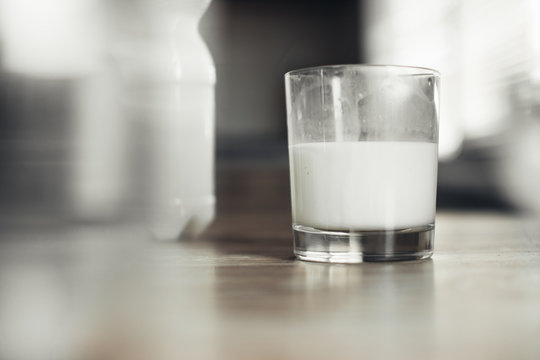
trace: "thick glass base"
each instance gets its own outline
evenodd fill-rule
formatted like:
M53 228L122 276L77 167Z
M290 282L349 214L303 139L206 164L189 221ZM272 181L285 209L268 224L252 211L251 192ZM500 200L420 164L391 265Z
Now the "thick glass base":
M339 263L354 263L384 261L397 261L425 259L430 258L433 252L434 232L434 225L430 224L425 226L395 230L367 231L359 231L351 232L323 230L293 224L294 244L294 253L300 260L320 262Z

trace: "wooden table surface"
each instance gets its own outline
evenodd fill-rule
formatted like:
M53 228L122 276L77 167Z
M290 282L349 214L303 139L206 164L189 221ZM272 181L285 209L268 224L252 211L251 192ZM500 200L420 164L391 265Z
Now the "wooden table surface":
M52 229L3 229L0 245L0 359L372 359L376 358L437 359L540 359L540 225L533 219L505 213L441 211L437 214L435 252L432 260L416 262L370 263L355 265L329 265L296 261L292 253L288 176L286 171L277 169L239 170L218 171L218 215L213 225L199 239L165 243L150 241L140 232L131 228L81 226Z

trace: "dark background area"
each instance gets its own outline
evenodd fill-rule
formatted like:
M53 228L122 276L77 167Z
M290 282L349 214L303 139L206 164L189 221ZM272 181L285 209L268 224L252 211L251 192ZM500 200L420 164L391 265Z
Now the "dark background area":
M285 97L283 75L290 70L324 64L357 63L361 61L359 19L360 5L359 1L303 0L285 1L214 0L200 22L200 31L214 59L217 74L216 97L216 116L218 165L247 162L253 165L274 163L287 164Z

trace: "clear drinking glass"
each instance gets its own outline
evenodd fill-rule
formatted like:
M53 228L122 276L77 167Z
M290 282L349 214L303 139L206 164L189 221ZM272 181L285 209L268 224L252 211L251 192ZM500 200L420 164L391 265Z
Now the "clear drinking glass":
M353 262L428 259L433 251L437 174L439 107L439 72L430 69L415 67L367 65L335 65L296 70L285 74L294 244L294 251L298 259L325 262Z

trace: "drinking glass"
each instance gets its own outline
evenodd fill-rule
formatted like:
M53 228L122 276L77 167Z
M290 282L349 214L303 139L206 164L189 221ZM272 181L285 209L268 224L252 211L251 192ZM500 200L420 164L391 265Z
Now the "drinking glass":
M435 70L417 67L374 65L334 65L295 70L285 74L294 249L295 255L302 260L325 262L352 263L368 261L408 260L429 258L433 254L437 176L439 109L439 73Z

